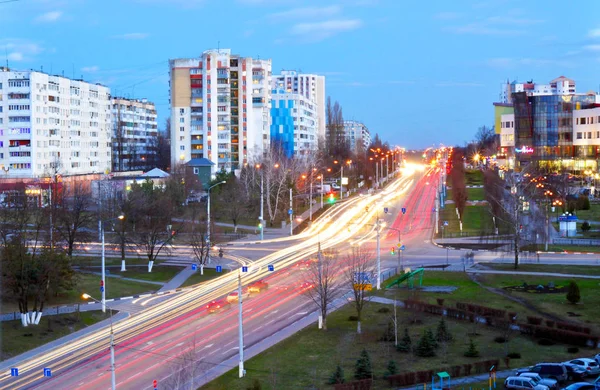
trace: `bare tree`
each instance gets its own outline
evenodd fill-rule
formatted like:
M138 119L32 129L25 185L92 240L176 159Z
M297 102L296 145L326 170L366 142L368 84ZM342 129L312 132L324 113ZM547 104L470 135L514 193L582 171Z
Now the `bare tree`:
M215 197L215 203L221 209L232 222L234 226L234 231L237 232L239 220L246 214L249 199L246 197L246 193L242 188L240 181L235 176L231 176L227 180L225 184L220 188Z
M341 280L336 276L339 272L340 266L338 258L334 256L328 256L326 260L319 245L316 262L310 262L309 266L305 272L305 279L308 286L305 290L305 294L314 302L320 312L319 319L319 328L327 331L327 318L328 310L334 300L340 296Z
M353 302L357 315L357 334L362 332L361 326L362 314L365 306L369 300L368 291L371 290L374 277L374 264L371 253L358 247L354 247L352 253L346 256L344 263L347 268L344 271L346 283L351 290L353 295Z
M190 244L192 248L194 257L196 261L200 266L200 272L203 276L203 270L208 261L210 248L207 241L207 231L203 224L194 224L193 229L194 229L191 235L191 242ZM212 241L216 244L213 236Z
M195 339L194 337L185 347L182 353L175 357L169 358L169 363L172 367L170 376L165 380L164 384L160 385L160 386L170 390L183 390L196 389L197 385L195 384L196 378L199 374L208 369L208 365L198 358L198 352Z
M91 197L89 193L80 182L73 182L69 187L69 189L62 192L59 202L60 202L59 210L57 214L57 220L56 229L59 235L65 242L67 246L66 252L70 259L72 258L75 242L84 242L88 240L90 236L84 229L90 227L95 218L90 211L91 203Z

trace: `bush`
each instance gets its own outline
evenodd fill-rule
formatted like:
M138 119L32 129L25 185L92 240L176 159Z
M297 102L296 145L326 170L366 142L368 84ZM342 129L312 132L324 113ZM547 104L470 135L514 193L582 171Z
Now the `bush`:
M397 346L397 350L401 352L410 352L412 348L412 344L410 336L406 327L405 329L404 336Z
M545 346L550 346L555 345L555 342L551 340L543 338L539 340L538 341L538 345Z
M581 226L581 230L584 232L586 232L590 230L591 228L591 226L588 221L584 221Z
M358 321L358 316L354 315L352 315L348 317L348 321Z
M390 313L390 309L387 307L383 307L379 309L378 312L379 313Z
M538 317L534 317L528 316L527 319L527 323L533 325L541 325L543 321L543 319Z
M588 197L589 196L581 195L577 198L576 202L576 206L578 210L590 210L590 202Z
M439 322L438 325L436 335L436 340L439 342L448 342L452 340L453 338L452 334L449 331L446 325L444 318L442 317Z
M435 356L436 343L433 337L433 333L430 329L426 329L423 335L420 339L414 351L415 355L422 357L431 357Z
M499 337L495 337L494 340L497 343L505 343L507 342L506 338L502 336L497 336Z
M262 386L259 380L258 379L254 379L252 386L248 387L247 386L247 390L261 390L262 388Z
M390 360L388 363L384 377L385 378L389 377L389 376L397 374L397 366L394 360Z
M372 371L372 367L370 357L365 348L361 352L360 356L357 360L355 368L354 378L359 380L362 379L369 379L373 377Z
M507 354L507 357L511 359L519 359L521 358L521 354L517 352L511 352Z
M576 282L575 281L571 281L568 286L567 299L570 303L575 304L579 302L581 297L580 296L580 290Z
M328 382L330 384L341 384L345 382L343 368L338 364L335 371L334 372L331 376Z
M389 342L395 340L395 332L394 325L393 321L389 321L386 329L382 335L379 339L379 341Z
M574 354L579 353L579 348L577 347L568 347L567 350L568 353L572 353Z
M473 340L471 338L468 350L464 353L464 356L467 357L478 357L479 355L479 353Z

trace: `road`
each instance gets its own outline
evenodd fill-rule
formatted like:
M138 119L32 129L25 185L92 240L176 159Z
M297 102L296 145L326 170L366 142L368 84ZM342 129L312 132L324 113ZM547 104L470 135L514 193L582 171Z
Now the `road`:
M237 310L219 314L207 315L205 306L212 300L222 298L236 289L238 273L232 272L192 290L161 301L115 324L117 388L152 389L152 380L165 378L173 372L173 364L169 363L186 352L189 345L195 344L195 350L205 359L203 364L217 364L236 354ZM250 345L266 335L275 333L296 317L310 311L308 300L299 290L303 278L301 274L289 273L284 269L316 252L318 242L325 249L347 242L349 238L364 235L381 207L408 192L414 181L412 176L405 175L374 195L352 198L329 210L305 232L296 236L264 241L260 244L237 244L232 250L250 249L258 246L282 248L254 262L242 279L244 285L268 277L273 288L250 299L244 308L246 345ZM0 388L79 389L110 389L110 378L107 349L110 329L106 328L19 364L20 377L10 377L7 367L0 376ZM44 366L53 369L53 377L45 379L42 375ZM269 275L268 264L273 264L277 273Z

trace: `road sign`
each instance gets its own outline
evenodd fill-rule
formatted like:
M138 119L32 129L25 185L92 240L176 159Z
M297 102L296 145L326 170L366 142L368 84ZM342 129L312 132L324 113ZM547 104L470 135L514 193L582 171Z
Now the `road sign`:
M268 265L268 271L272 271L270 272L274 271L274 265Z
M102 280L101 279L100 284L101 287L104 286L104 281Z
M100 290L101 293L104 292L104 286L102 286L101 285Z
M197 264L193 263L192 266L192 270L195 271L197 270Z
M291 209L292 208L288 209L288 215L292 215L293 214L293 210Z
M436 212L436 208L434 206L432 209L432 212Z
M387 214L389 210L388 207L384 207L384 213Z
M402 243L400 242L398 242L396 246L399 248L403 247L402 246Z
M216 272L220 273L221 271L222 273L222 266L218 265L216 267Z
M449 225L448 221L444 221L443 224L444 226L448 226Z
M11 372L11 376L16 377L18 377L19 373L18 372L18 368L11 368L10 371Z
M401 245L400 248L401 251L404 251L406 249L405 245Z
M406 214L406 208L404 207L403 206L401 210L402 214Z
M157 386L157 380L153 380L153 386L156 390Z
M248 272L248 267L246 266L242 266L242 272Z
M52 376L51 369L49 368L45 368L44 367L43 372L44 377L50 377Z

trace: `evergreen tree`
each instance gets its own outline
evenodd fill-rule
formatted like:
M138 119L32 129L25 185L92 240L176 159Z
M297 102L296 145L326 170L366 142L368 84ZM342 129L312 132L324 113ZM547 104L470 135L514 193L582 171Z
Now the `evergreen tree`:
M387 367L386 372L384 375L384 378L386 378L389 376L397 374L397 366L395 361L394 360L390 360L388 363Z
M444 317L442 317L439 322L438 325L436 334L436 338L438 342L448 342L452 340L453 338L452 334L449 331L445 322Z
M438 346L438 343L434 335L432 330L428 328L427 330L426 328L426 336L429 340L429 342L435 350Z
M395 337L394 330L394 325L392 321L390 321L385 331L382 336L381 336L379 341L394 341Z
M410 352L412 347L412 342L407 328L405 328L404 336L400 342L397 347L397 350L401 352Z
M415 349L415 355L422 357L430 357L435 356L435 345L433 344L434 340L431 329L425 330L423 335L420 339Z
M473 340L471 338L468 350L464 353L464 356L467 357L478 357L479 355L479 353Z
M372 367L370 357L366 349L363 349L361 353L359 358L356 363L355 368L354 378L358 380L372 378Z
M329 384L341 384L345 382L343 368L338 364L336 368L336 369L332 375L329 380Z
M580 296L580 290L576 282L572 281L571 281L568 286L567 299L570 303L575 304L579 302L581 297Z

